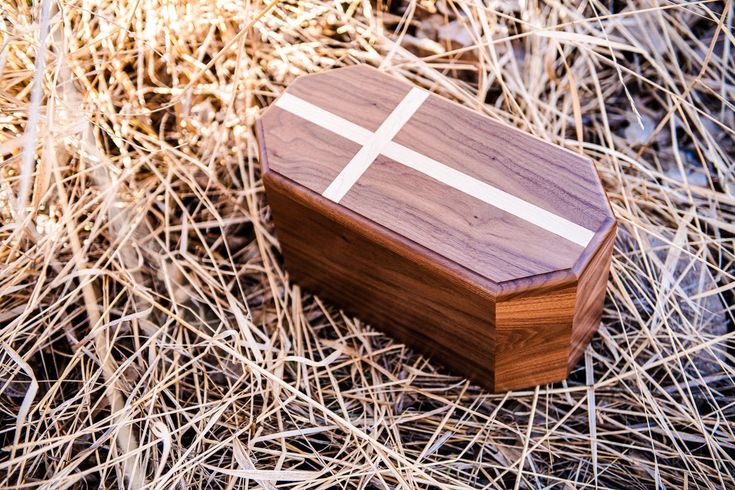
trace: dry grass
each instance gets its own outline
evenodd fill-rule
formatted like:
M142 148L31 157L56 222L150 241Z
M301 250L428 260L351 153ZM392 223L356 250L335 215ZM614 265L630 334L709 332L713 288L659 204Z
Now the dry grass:
M384 4L275 0L270 3L153 0L17 1L0 5L0 441L0 486L10 488L62 487L195 488L403 488L530 487L723 488L735 486L735 415L733 305L735 44L732 2L487 2L442 0ZM355 63L368 63L595 159L620 225L602 328L569 382L492 396L291 285L281 262L261 184L252 121L296 75Z

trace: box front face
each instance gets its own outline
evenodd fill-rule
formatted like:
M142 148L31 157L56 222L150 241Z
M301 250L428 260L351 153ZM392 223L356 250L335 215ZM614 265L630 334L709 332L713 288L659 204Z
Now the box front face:
M489 297L448 271L426 266L411 257L411 251L399 252L373 241L374 232L355 226L345 226L315 208L313 204L297 195L290 186L297 185L277 176L265 176L269 200L289 275L301 285L402 341L438 359L456 372L467 376L492 389L492 373L494 346L494 304Z
M577 287L573 285L540 294L521 296L505 301L499 301L496 306L496 325L495 388L500 391L524 388L535 385L557 381L566 378L577 291Z
M614 227L602 243L602 246L598 249L581 275L579 280L578 291L575 306L575 313L568 366L570 371L581 357L592 336L597 330L600 324L610 270L612 255L616 234L616 227Z

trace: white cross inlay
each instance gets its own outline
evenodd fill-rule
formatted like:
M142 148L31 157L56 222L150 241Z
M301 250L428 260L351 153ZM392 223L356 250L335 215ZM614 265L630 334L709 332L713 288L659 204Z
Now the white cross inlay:
M345 167L323 193L324 197L338 203L369 167L379 154L424 174L442 183L467 194L581 246L585 248L594 236L594 232L553 213L443 164L424 155L392 141L403 125L407 123L430 94L418 88L412 88L404 98L374 133L364 128L293 95L285 93L275 102L276 106L362 146Z

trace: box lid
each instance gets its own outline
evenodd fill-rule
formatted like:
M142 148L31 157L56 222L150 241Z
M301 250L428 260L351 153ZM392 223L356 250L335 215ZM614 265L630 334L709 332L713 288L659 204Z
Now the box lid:
M267 168L350 211L359 214L385 230L409 240L496 284L564 271L574 273L614 225L612 213L592 161L366 66L355 66L302 77L293 82L261 118L261 155Z

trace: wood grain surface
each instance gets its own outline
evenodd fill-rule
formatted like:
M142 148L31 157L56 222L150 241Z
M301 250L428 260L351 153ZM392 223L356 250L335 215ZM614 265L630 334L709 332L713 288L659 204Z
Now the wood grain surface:
M573 368L582 356L584 350L599 326L605 299L615 237L616 226L613 221L613 225L585 268L579 275L575 307L574 326L570 344L569 369Z
M340 203L346 207L384 226L390 230L428 247L440 254L497 283L553 271L572 268L582 248L541 228L528 225L524 221L393 161L381 155Z
M341 213L337 206L319 195L305 192L291 181L274 172L266 172L264 176L271 210L278 227L278 235L290 278L333 304L340 305L363 320L379 327L389 334L493 390L494 330L490 323L494 317L494 298L444 264L426 259L426 252L403 243L386 243L387 232L351 213ZM461 327L462 334L458 335L454 327ZM471 343L465 342L468 337L475 340Z
M406 125L396 137L395 141L506 191L595 232L611 213L593 164L589 159L541 140L454 104L437 96L429 98L415 114L410 124Z
M367 67L355 67L297 79L257 123L263 177L288 272L297 283L493 390L516 389L563 379L580 356L600 321L615 234L615 220L591 161Z
M547 383L565 378L567 374L570 343L572 333L575 299L577 291L574 285L550 291L531 291L527 294L497 303L495 323L497 343L495 355L495 389L501 391Z

